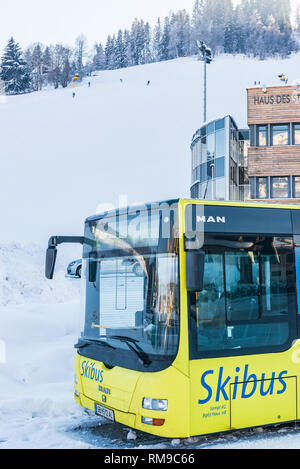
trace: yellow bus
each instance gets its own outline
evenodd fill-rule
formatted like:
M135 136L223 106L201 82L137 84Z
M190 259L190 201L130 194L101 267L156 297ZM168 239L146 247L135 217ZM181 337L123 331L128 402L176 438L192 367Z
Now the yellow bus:
M184 438L300 420L300 297L300 212L297 206L196 201L180 199L136 207L126 208L87 218L83 237L52 236L49 241L46 258L46 277L52 279L58 244L65 242L78 242L83 245L82 264L82 281L83 295L82 314L84 325L76 347L74 396L78 404L93 411L98 415L141 431L167 438Z

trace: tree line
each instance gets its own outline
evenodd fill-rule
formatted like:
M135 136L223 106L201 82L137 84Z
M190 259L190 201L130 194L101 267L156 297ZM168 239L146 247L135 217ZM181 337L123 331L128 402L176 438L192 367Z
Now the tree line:
M75 73L79 75L79 80L95 71L117 69L198 54L197 41L202 40L209 46L214 57L221 53L234 54L243 54L264 59L271 57L286 57L299 49L297 38L300 34L300 14L298 10L295 23L292 27L290 0L242 0L234 6L232 0L195 0L191 14L184 9L171 13L163 19L159 18L154 26L143 20L135 19L129 29L120 30L115 34L108 36L105 45L98 41L90 51L87 47L87 39L82 35L77 38L74 47L65 46L61 44L45 46L38 41L23 51L14 38L10 38L3 52L0 65L0 77L4 94L16 94L40 90L44 87L66 87L70 84Z

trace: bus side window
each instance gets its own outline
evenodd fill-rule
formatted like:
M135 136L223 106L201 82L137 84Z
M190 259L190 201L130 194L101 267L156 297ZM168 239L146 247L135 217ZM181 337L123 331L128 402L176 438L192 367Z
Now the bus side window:
M296 247L295 250L295 259L296 269L297 287L297 294L298 310L298 314L300 314L300 247ZM300 330L299 331L300 333Z

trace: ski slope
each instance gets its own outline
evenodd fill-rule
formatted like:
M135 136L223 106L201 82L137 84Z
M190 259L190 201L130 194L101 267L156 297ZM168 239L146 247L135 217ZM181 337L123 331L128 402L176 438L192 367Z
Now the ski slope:
M120 195L125 195L128 203L146 202L189 195L190 175L190 144L193 133L202 123L203 64L193 57L179 59L120 70L99 72L97 76L90 79L92 85L89 89L86 79L76 90L76 97L72 100L72 88L42 91L26 95L2 98L0 103L1 177L0 194L1 200L0 213L2 220L1 241L37 242L44 245L48 236L55 233L81 235L84 217L94 214L99 204L107 203L116 206ZM268 85L276 83L280 85L277 75L282 72L289 76L290 83L299 76L299 54L285 60L258 61L238 56L221 56L208 67L208 119L230 113L241 127L246 126L246 89L258 80ZM150 80L150 86L145 85Z
M84 219L95 212L101 203L117 206L120 194L129 204L189 195L190 173L190 142L194 131L202 125L203 64L191 57L121 70L102 72L91 78L91 87L85 81L76 88L76 97L72 100L72 88L44 91L16 97L0 97L1 224L0 245L0 448L91 448L95 447L178 448L184 447L201 448L300 448L300 427L284 427L277 431L261 430L241 432L225 436L166 442L148 440L127 429L87 414L73 400L73 346L80 332L79 281L64 278L67 262L80 256L80 247L62 246L59 250L57 272L53 283L44 279L44 251L51 234L81 235ZM208 119L231 113L240 127L246 126L246 88L258 81L267 85L278 84L277 74L286 73L290 84L299 77L300 54L285 60L259 61L242 57L221 56L208 67Z

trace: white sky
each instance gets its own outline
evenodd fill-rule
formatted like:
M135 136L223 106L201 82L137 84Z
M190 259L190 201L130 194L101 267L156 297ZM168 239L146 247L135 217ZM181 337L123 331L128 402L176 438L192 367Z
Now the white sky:
M0 52L12 35L23 49L33 42L39 41L45 44L61 43L70 45L74 43L76 37L82 33L87 37L88 47L92 48L95 41L105 42L108 35L115 33L121 28L130 28L132 22L135 17L141 18L153 25L159 16L164 17L172 10L176 11L184 8L191 13L195 0L47 0L0 0ZM293 7L300 4L300 0L292 0ZM234 0L235 4L239 0Z
M164 17L172 10L185 9L191 12L195 0L47 0L0 0L0 50L4 47L12 35L22 48L27 46L31 43L39 41L45 44L60 42L64 44L72 45L76 37L82 33L88 38L88 47L92 47L95 41L106 41L107 35L114 33L121 28L130 27L132 22L135 17L141 18L153 24L159 16Z

